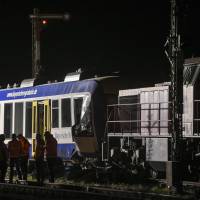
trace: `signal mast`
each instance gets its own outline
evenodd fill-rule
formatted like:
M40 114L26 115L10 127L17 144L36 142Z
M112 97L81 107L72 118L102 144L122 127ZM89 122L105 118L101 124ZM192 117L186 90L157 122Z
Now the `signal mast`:
M33 78L37 78L41 69L40 52L40 38L41 26L47 24L47 20L65 20L65 21L69 20L70 16L69 14L62 14L64 15L56 14L43 14L39 13L39 9L35 8L34 9L33 14L30 15L30 17L32 21L32 76Z
M164 47L168 46L168 52L166 49L165 52L166 54L171 66L171 104L171 135L172 133L171 142L171 162L167 163L167 179L171 179L171 183L168 185L174 187L178 192L182 186L180 162L181 162L181 153L182 131L182 125L183 103L183 59L180 41L180 34L178 34L178 8L176 0L171 0L171 25L170 34Z

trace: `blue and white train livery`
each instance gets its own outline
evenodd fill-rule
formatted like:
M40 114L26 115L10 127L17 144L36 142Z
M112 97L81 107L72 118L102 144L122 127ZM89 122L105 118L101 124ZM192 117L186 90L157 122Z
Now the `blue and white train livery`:
M5 134L7 140L10 140L11 134L14 133L18 134L22 133L27 138L31 141L32 147L32 153L34 153L35 143L35 136L37 132L42 134L47 130L51 132L58 141L58 155L63 158L68 159L70 158L75 149L79 151L83 154L96 154L98 151L100 141L104 132L105 119L104 114L104 101L102 93L103 91L96 80L90 79L92 80L87 80L68 82L63 82L32 86L27 87L9 88L0 90L0 132Z

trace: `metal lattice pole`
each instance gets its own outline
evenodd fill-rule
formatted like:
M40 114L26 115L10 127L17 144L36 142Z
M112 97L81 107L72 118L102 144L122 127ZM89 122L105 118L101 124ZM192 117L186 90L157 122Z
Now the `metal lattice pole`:
M181 178L181 173L176 172L173 170L177 170L177 166L180 166L181 158L181 154L182 132L182 124L183 102L183 63L181 47L180 42L180 35L178 35L178 12L176 0L171 0L171 26L170 35L165 45L169 44L169 50L165 52L170 62L171 68L171 86L170 90L171 96L171 119L172 117L171 132L172 135L171 140L171 162L172 160L171 169L171 173L172 173L170 178L176 180L171 185L177 187L175 188L180 188L181 183L182 185ZM179 177L174 178L175 173ZM180 168L179 172L182 170Z
M34 78L36 77L40 67L40 37L39 30L40 32L39 27L39 22L38 18L34 18L33 20L32 18L32 77ZM39 14L39 10L35 8L33 14L34 12L34 16L38 16Z
M178 35L178 24L177 9L176 0L171 0L171 29L170 38L171 60L171 81L172 113L172 161L179 161L180 159L181 154L180 150L181 146L180 144L182 137L182 125L183 95L183 68L182 55L180 44L180 35Z

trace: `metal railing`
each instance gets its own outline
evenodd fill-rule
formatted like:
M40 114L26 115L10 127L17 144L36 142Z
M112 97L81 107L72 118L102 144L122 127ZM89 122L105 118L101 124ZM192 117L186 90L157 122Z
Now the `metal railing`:
M171 137L171 127L172 123L170 110L171 108L171 102L161 102L157 103L146 103L124 104L113 104L107 106L107 118L106 131L108 136L114 136L147 137ZM194 105L193 110L194 115L190 117L191 119L183 120L183 136L188 137L200 137L200 100L195 100L193 104Z

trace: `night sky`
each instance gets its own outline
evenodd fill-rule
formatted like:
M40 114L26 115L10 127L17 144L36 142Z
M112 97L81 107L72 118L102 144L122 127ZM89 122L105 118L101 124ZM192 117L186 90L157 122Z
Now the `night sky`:
M170 0L138 1L131 1L95 0L91 1L65 0L58 0L22 1L0 0L0 65L1 69L0 78L0 84L3 85L10 83L19 82L24 79L31 78L32 62L32 46L31 23L29 16L33 11L33 8L39 8L41 13L58 13L62 14L67 12L72 16L69 22L57 21L48 21L48 23L41 32L41 63L49 80L63 80L65 75L80 68L99 74L114 72L118 72L130 82L130 87L134 87L138 84L148 85L159 82L168 81L170 73L170 66L164 52L164 44L169 33L170 27ZM181 14L181 31L183 43L184 58L200 56L200 48L199 44L200 40L199 21L199 0L181 0L182 4L180 8Z

